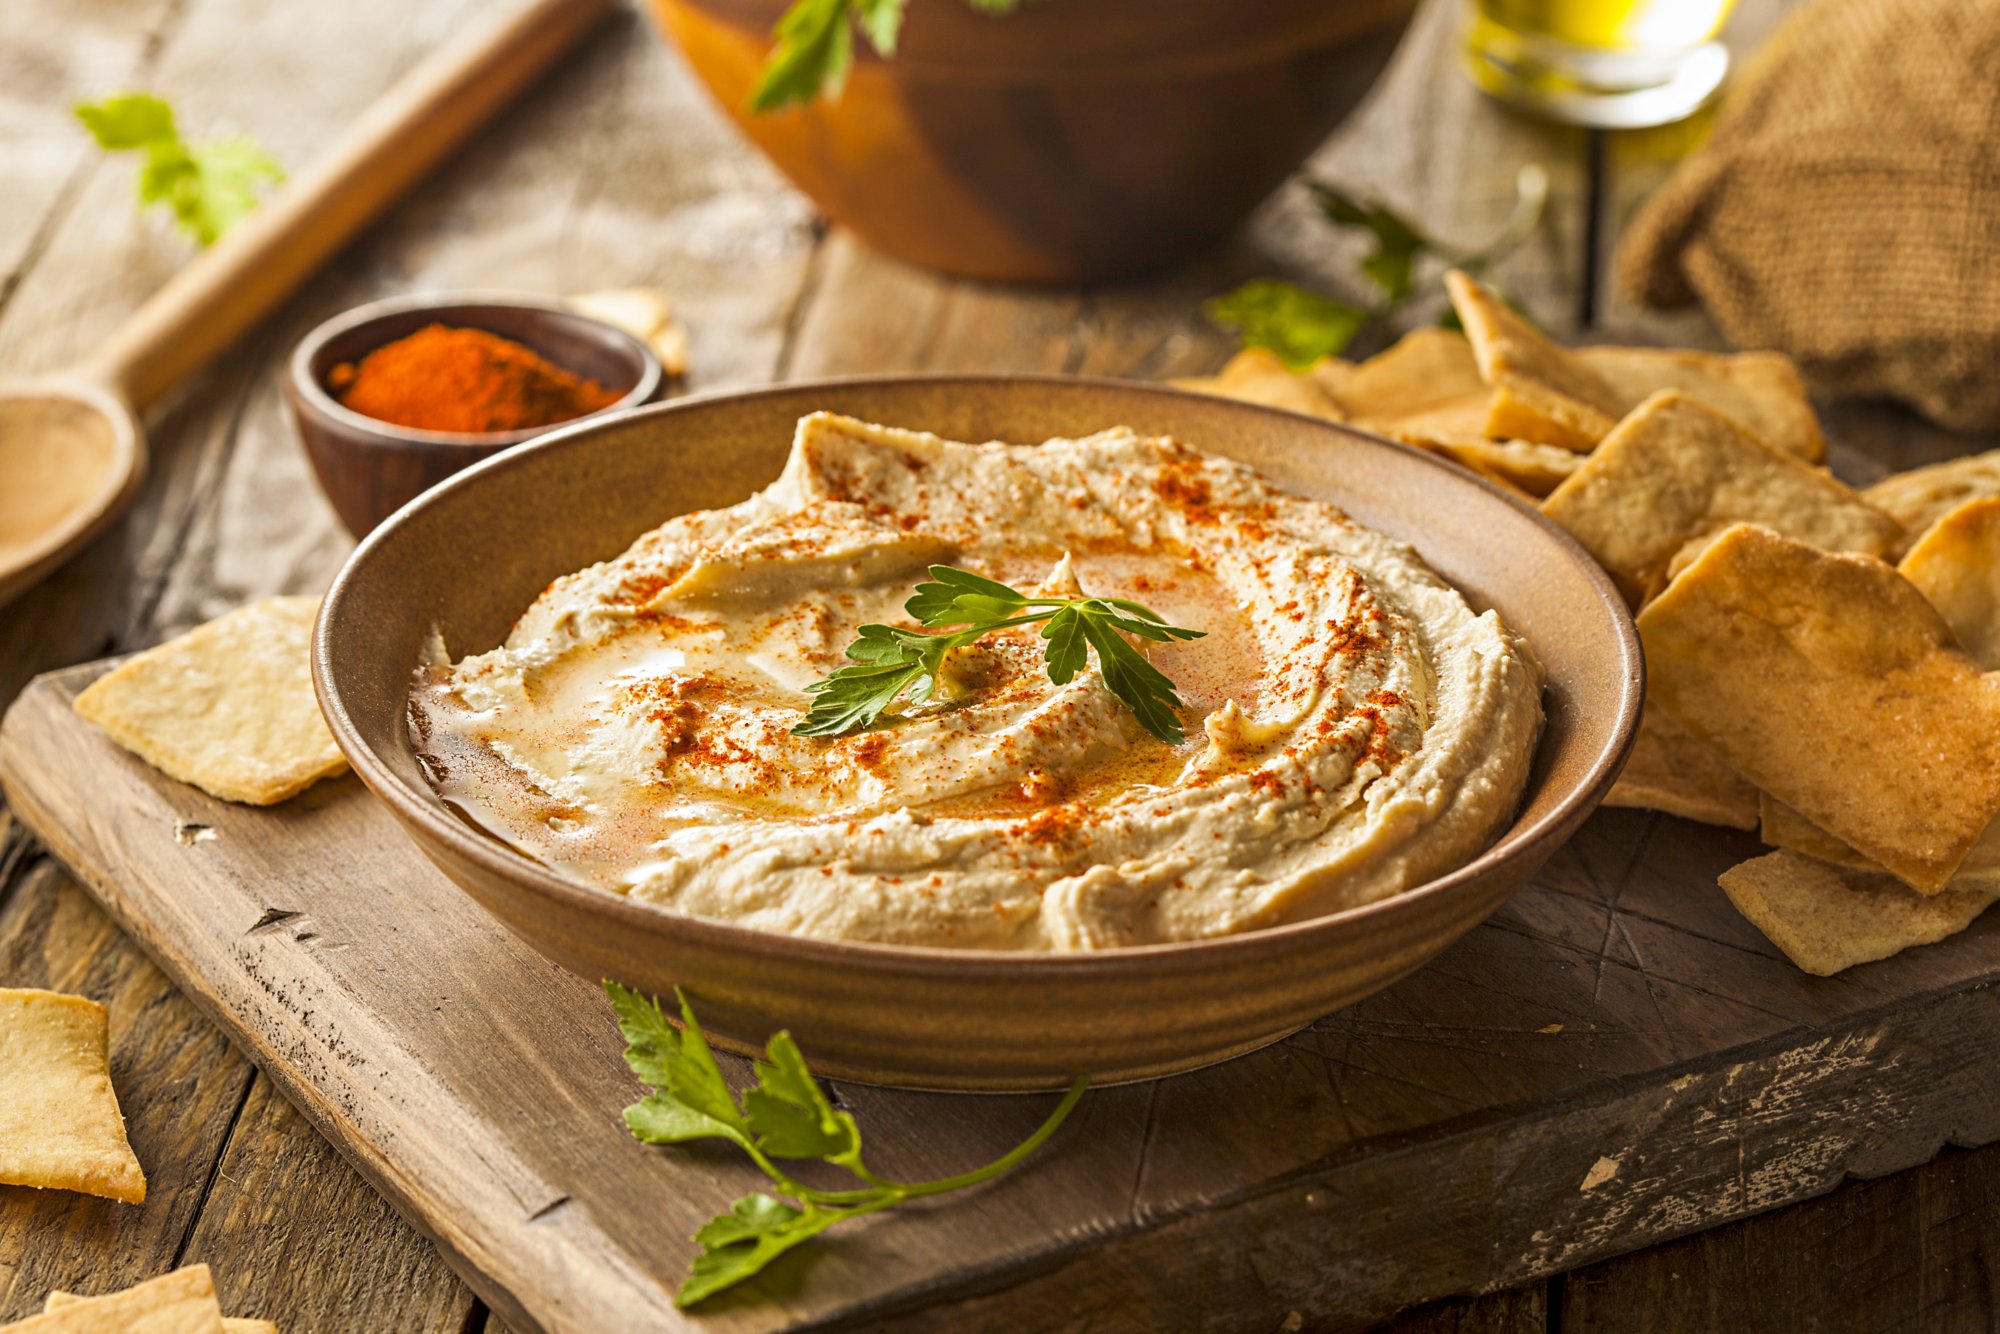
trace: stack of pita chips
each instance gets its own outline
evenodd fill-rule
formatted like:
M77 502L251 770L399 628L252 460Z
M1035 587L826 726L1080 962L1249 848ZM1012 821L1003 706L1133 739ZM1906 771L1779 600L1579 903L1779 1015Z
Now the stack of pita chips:
M1741 912L1804 970L1823 975L1961 931L2000 894L2000 453L1908 472L1856 493L1822 468L1825 441L1796 371L1784 356L1605 347L1567 350L1544 337L1489 290L1457 272L1446 280L1465 335L1424 329L1359 366L1331 360L1295 375L1267 353L1244 352L1217 376L1180 385L1347 421L1451 458L1533 499L1605 567L1636 609L1650 669L1646 711L1634 753L1607 801L1760 832L1776 851L1726 872L1721 885Z

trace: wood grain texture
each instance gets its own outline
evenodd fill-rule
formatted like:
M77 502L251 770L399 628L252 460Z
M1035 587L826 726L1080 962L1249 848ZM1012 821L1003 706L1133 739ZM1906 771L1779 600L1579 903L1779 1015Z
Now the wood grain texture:
M251 1085L183 1254L184 1263L209 1262L225 1313L271 1319L289 1334L314 1331L381 1330L457 1334L478 1316L476 1298L438 1256L290 1105L269 1079L260 1074Z
M704 1325L751 1330L796 1320L933 1328L1093 1320L1232 1329L1304 1312L1321 1328L1356 1328L1436 1296L1492 1290L1827 1191L1848 1174L1875 1175L1928 1160L1942 1143L1999 1139L2000 922L1831 980L1798 975L1709 887L1748 842L1644 813L1602 812L1521 896L1418 975L1259 1054L1173 1080L1094 1094L1038 1163L970 1198L870 1221L714 1306ZM224 806L149 771L90 730L67 708L89 667L38 684L7 718L0 751L10 802L401 1208L435 1236L489 1302L526 1326L674 1328L665 1303L701 1219L756 1180L728 1155L643 1151L614 1120L631 1089L602 1000L510 939L420 860L351 779L268 813ZM1047 1100L923 1096L841 1086L889 1173L935 1176L994 1155L1027 1129ZM172 833L186 819L211 826L216 838L187 846Z

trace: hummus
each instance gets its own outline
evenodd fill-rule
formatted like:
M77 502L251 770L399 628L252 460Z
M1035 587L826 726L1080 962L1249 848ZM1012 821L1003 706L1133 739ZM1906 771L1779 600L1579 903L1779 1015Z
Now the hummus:
M1038 446L968 445L820 413L802 420L783 476L740 506L674 517L615 559L555 581L526 612L501 648L450 665L441 646L413 692L413 733L433 783L468 818L536 859L602 888L694 916L812 937L1000 950L1071 951L1210 937L1314 916L1393 895L1468 861L1510 820L1525 784L1541 721L1539 665L1494 613L1477 614L1407 546L1356 524L1333 505L1283 492L1248 468L1124 428ZM918 629L901 607L931 564L954 564L1037 595L1129 597L1204 638L1138 647L1177 685L1188 740L1176 747L1149 734L1104 684L1097 659L1065 685L1050 681L1035 625L999 631L951 654L936 698L899 705L867 731L827 739L793 734L812 701L805 688L832 672L864 622Z

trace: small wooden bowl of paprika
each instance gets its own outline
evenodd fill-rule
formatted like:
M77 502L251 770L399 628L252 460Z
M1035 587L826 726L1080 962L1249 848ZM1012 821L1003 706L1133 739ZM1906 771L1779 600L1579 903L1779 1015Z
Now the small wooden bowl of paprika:
M638 337L550 301L498 296L391 298L359 307L321 324L300 342L290 360L285 392L320 487L344 524L358 539L418 494L475 462L565 424L638 406L657 396L664 378L660 362Z

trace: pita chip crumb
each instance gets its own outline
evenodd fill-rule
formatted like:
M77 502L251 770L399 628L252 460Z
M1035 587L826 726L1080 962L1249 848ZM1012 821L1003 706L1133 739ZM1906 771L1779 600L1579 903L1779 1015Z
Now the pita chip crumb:
M146 1199L146 1178L127 1140L124 1122L109 1075L107 1014L103 1006L86 998L37 989L0 989L0 1183L76 1191L136 1204Z
M1724 532L1637 619L1648 662L1650 697L1752 782L1916 889L1939 892L2000 809L2000 674L1988 676L1960 647L1948 624L1895 568L1870 557L1828 553L1757 526L1740 525Z
M264 806L286 799L320 779L341 772L347 767L321 715L309 676L309 640L318 599L281 596L246 606L127 660L84 690L75 701L76 712L105 730L116 742L164 772L224 800Z
M1719 884L1739 912L1806 973L1827 977L1853 965L1889 957L1907 948L1936 942L1963 930L2000 897L2000 876L1960 876L1937 895L1920 895L1892 876L1836 866L1794 851L1780 850L1738 865L1720 875Z
M231 1317L226 1315L221 1317L221 1327L225 1334L279 1334L279 1328L275 1322L256 1318ZM48 1313L94 1299L74 1294L56 1290L50 1292L45 1300L44 1311Z
M688 335L673 315L671 303L663 293L651 288L634 287L598 291L570 296L565 303L577 313L627 332L647 344L661 364L664 373L673 379L685 376L687 368Z
M1895 474L1861 491L1863 498L1899 520L1913 541L1946 513L1969 500L2000 494L2000 449Z
M1603 803L1607 806L1655 810L1702 823L1748 830L1758 827L1758 789L1710 748L1697 740L1662 710L1648 705L1644 712L1631 754Z
M1768 446L1725 414L1681 393L1663 392L1649 398L1616 426L1598 448L1543 502L1543 514L1570 533L1640 601L1662 588L1677 556L1735 522L1755 522L1823 549L1883 554L1897 542L1901 526L1832 477Z
M1629 405L1605 379L1537 330L1492 291L1456 269L1444 278L1452 303L1474 351L1478 368L1493 397L1483 434L1495 439L1516 438L1587 452L1612 429Z
M1917 539L1900 561L1897 569L1916 586L1949 623L1966 650L1988 670L2000 667L2000 495L1971 500L1947 512Z
M1636 348L1602 345L1575 348L1572 354L1580 364L1599 375L1627 405L1635 406L1656 392L1674 390L1723 412L1778 451L1816 464L1825 458L1826 441L1795 363L1780 353L1761 351L1726 354L1670 349Z
M0 1328L0 1334L223 1334L225 1327L208 1265L197 1263L112 1294L61 1301L51 1300L43 1313Z

